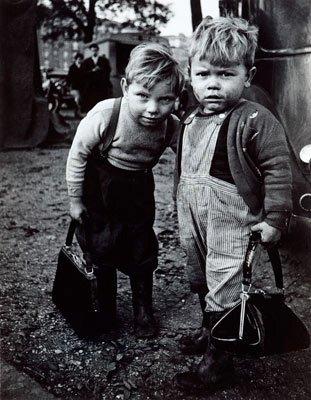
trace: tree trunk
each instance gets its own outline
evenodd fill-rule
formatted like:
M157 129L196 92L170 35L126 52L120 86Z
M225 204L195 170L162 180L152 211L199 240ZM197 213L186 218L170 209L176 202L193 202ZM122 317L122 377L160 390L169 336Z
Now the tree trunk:
M5 0L0 0L0 52L2 56L0 66L0 149L32 148L43 142L47 138L49 121L47 102L42 93L41 78L35 26L36 20L36 0L21 0L17 1Z
M192 22L193 32L202 20L202 15L201 4L200 0L190 0L191 10Z
M237 0L221 0L219 1L219 5L220 15L223 16L228 15L232 16L237 17L239 16L238 7L239 1Z
M95 25L96 21L95 5L97 1L98 0L89 0L89 9L87 15L87 26L85 32L84 42L87 43L91 42L93 38L94 30Z

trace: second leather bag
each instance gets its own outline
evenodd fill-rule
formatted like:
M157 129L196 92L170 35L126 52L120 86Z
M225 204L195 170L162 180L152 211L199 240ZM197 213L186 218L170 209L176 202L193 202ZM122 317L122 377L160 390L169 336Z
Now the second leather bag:
M247 251L243 265L243 278L241 296L240 294L241 301L233 308L224 314L224 316L216 323L211 332L211 340L215 346L227 351L238 354L264 355L279 354L308 348L310 344L310 339L309 334L304 324L296 315L285 303L282 267L279 253L276 247L271 248L267 251L273 268L277 290L273 293L269 293L262 290L251 291L252 263L255 250L260 240L256 235L252 234L249 242Z

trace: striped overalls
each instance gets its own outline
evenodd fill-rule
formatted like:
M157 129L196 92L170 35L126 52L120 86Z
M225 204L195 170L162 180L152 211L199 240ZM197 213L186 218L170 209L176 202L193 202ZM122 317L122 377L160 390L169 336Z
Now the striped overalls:
M260 221L260 215L255 216L251 214L249 208L238 193L235 185L211 176L209 173L220 127L226 114L220 114L211 116L195 116L192 122L185 129L182 146L181 175L177 195L178 214L181 244L187 255L187 267L191 288L195 292L208 292L206 296L206 311L221 311L234 306L238 301L241 288L242 274L242 264L246 250L251 226Z

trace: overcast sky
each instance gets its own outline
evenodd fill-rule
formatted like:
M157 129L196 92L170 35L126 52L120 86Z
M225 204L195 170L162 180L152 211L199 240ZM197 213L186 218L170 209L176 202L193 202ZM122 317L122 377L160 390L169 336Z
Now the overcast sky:
M165 27L161 29L161 35L178 35L179 33L183 33L187 36L191 35L192 31L191 19L190 4L190 0L157 0L160 2L167 5L171 4L171 10L174 15L170 20ZM214 17L219 15L218 0L201 0L201 4L203 16L210 15Z

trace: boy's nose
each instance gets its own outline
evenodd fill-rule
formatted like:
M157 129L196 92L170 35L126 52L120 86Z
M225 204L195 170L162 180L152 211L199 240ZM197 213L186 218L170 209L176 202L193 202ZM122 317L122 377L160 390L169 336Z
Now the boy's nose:
M218 81L217 77L210 77L207 83L207 88L210 90L219 90L221 88L219 80Z
M146 111L150 113L150 114L154 114L157 113L158 109L158 105L157 102L150 100L147 104Z

